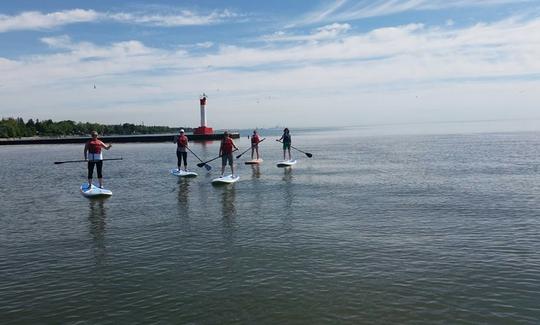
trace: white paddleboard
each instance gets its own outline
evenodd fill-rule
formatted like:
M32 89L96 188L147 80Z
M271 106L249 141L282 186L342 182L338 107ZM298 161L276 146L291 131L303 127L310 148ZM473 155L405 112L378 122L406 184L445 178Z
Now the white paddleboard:
M100 188L99 187L92 184L90 189L88 186L88 183L83 183L80 188L81 193L83 196L91 198L92 197L107 197L112 196L112 191L106 189Z
M233 175L229 175L227 176L219 177L212 180L212 184L218 185L219 184L229 184L234 183L240 179L240 177L236 175L236 176L233 177Z
M263 159L251 159L253 160L246 161L245 164L248 165L252 165L259 164L263 162Z
M290 167L296 164L298 162L295 160L284 160L286 161L281 161L277 163L277 167L282 167L280 168L286 167Z
M171 174L179 177L194 177L198 176L198 174L194 172L190 171L179 170L177 169L173 169L169 172L171 172Z

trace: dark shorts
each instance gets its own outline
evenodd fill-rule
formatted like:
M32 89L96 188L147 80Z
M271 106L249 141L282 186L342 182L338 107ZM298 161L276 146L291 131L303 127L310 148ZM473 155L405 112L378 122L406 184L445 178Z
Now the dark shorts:
M222 166L228 165L227 164L227 160L228 162L228 164L232 166L233 162L233 154L231 153L227 153L229 154L223 154L222 157Z
M284 141L283 146L283 150L290 149L291 145L290 143L285 143Z
M102 171L103 161L99 160L95 161L88 161L88 178L91 179L93 178L93 175L94 165L95 167L96 165L98 178L103 178L102 173Z

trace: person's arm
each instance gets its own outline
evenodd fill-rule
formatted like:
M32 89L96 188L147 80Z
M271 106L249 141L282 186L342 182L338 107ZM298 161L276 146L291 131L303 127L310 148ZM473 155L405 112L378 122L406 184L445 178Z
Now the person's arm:
M219 156L222 156L223 152L222 154L223 148L223 143L224 143L222 139L220 146L219 152Z
M232 144L235 149L238 150L238 148L235 144L233 140L231 139Z
M173 138L173 143L175 143L175 145L178 141L178 137L179 139L178 135L175 135Z
M86 143L84 149L84 160L89 160L87 159L88 147L88 143Z
M102 142L101 143L101 147L107 150L109 150L112 146L112 144L108 144L108 145Z
M282 141L282 140L284 136L284 133L280 138L275 141Z

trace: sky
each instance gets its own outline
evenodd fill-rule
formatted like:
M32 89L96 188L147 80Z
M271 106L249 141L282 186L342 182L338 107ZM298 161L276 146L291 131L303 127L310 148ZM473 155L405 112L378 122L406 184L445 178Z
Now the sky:
M278 1L135 1L85 0L55 1L16 0L0 2L0 117L15 117L96 122L108 124L123 123L195 127L199 125L199 96L204 92L208 95L207 122L213 128L306 127L493 120L540 120L540 0L354 0L321 1L313 0Z

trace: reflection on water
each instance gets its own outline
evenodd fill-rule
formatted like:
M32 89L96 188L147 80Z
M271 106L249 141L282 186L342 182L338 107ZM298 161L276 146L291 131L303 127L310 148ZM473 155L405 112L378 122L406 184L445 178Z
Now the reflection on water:
M260 170L260 166L257 164L253 164L252 166L251 164L252 174L252 179L259 179L261 175Z
M106 199L93 199L89 201L89 215L88 219L90 223L89 226L89 231L94 243L93 251L96 265L101 265L104 263L106 256L105 233L106 231L106 212L105 203Z
M222 192L222 217L224 242L228 245L232 244L234 241L234 234L236 227L236 223L235 219L237 212L236 208L235 203L236 192L234 184L230 186L225 186L221 188Z
M229 186L226 186L222 187L222 214L223 218L226 218L231 219L235 217L237 212L236 213L235 200L236 192L234 184Z
M286 183L290 184L293 179L292 168L290 167L285 167L284 169L283 167L284 173L283 178L282 178Z
M186 178L179 178L178 183L178 199L179 211L184 211L187 215L187 211L189 210L189 194L190 180Z
M291 216L293 212L293 198L294 194L293 187L293 178L294 180L292 168L288 168L284 168L284 174L283 178L284 183L283 188L284 214L284 229L290 230L292 227Z

